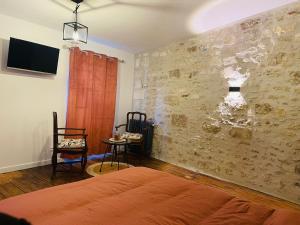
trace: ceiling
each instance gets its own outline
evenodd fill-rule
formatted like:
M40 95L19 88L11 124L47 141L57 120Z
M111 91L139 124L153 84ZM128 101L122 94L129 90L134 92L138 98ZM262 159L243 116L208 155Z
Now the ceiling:
M200 0L86 0L81 5L79 11L79 22L89 27L90 39L105 44L132 52L138 52L159 47L174 41L190 37L198 33L217 28L256 14L265 11L293 2L298 0ZM61 30L63 22L69 22L73 21L73 16L72 12L75 8L75 4L69 0L28 0L24 1L16 0L1 0L0 13L19 18L51 28Z

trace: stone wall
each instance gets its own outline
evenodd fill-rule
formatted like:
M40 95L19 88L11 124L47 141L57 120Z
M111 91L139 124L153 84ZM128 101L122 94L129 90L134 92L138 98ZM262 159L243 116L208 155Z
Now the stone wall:
M153 152L154 157L171 163L271 194L300 204L300 3L295 3L282 8L259 15L237 24L221 29L208 32L186 41L174 43L153 51L137 54L135 66L135 80L134 109L146 112L156 123ZM228 86L241 86L241 92L228 93Z

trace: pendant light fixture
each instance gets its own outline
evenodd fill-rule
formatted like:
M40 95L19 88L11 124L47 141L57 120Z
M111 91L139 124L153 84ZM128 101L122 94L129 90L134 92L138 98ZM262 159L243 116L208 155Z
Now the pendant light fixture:
M63 30L63 40L65 40L69 41L74 44L85 43L87 43L88 33L88 27L82 24L78 23L78 9L83 1L84 0L70 0L73 1L75 4L76 2L76 7L74 11L73 12L75 15L75 22L70 22L64 23Z

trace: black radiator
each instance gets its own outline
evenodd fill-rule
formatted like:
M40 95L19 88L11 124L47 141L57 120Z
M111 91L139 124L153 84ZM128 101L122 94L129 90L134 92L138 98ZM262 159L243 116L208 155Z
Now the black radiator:
M145 122L141 122L140 120L132 119L129 122L129 127L128 125L129 130L128 131L132 133L140 133L143 135L144 141L144 150L143 154L149 156L151 155L153 139L154 131L154 125L152 120L148 120ZM132 150L136 152L137 152L135 148L137 146L133 146Z

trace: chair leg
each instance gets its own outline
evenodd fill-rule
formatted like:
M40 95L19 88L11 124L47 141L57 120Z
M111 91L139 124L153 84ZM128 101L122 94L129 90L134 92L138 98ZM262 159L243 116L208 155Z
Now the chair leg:
M82 171L80 172L84 173L86 167L87 161L87 153L84 153L82 156L81 163L81 167Z
M81 162L81 169L83 166L84 162L84 158L85 154L83 153L81 157L80 164Z
M127 148L127 144L125 144L124 147L124 164L126 162L128 167L129 167L128 160Z
M55 178L56 174L57 162L57 153L55 152L53 152L52 159L52 178L51 176L52 179Z
M141 144L140 150L141 148L141 153L139 155L139 164L141 165L144 154L144 149L145 151L144 144L144 139Z

